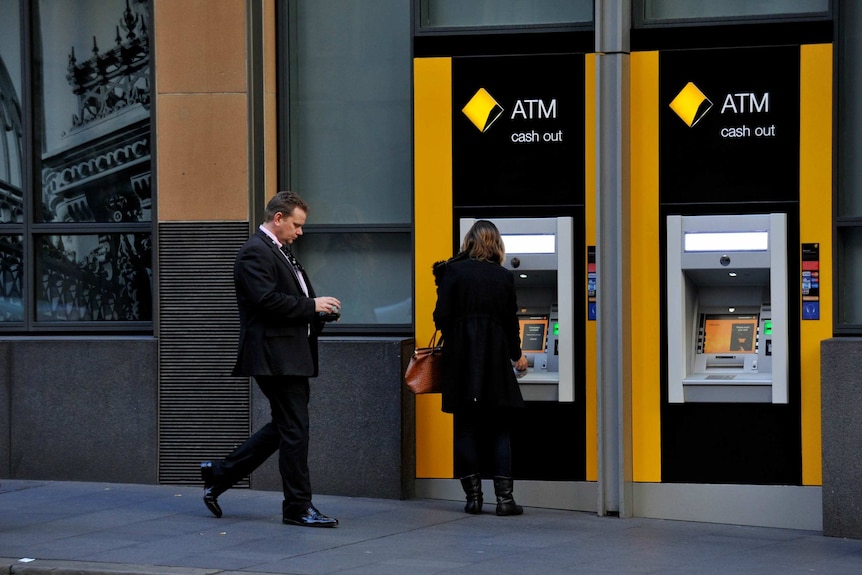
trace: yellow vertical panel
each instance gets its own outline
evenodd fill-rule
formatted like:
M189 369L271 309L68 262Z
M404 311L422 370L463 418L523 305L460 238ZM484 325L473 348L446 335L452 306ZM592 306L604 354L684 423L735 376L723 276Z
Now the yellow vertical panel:
M660 387L660 293L658 161L658 120L660 103L658 99L659 60L658 52L634 52L631 56L631 206L630 239L631 247L630 274L634 288L631 292L631 309L632 429L633 479L637 482L661 482Z
M596 246L596 69L596 54L586 54L585 59L585 92L584 96L585 112L585 246ZM586 481L598 481L598 434L597 411L597 378L596 321L587 321L585 332L585 395L586 423L585 428L586 450ZM587 276L585 269L581 282ZM586 263L586 252L583 257Z
M801 321L801 385L802 475L803 485L822 485L821 436L821 341L832 336L832 147L832 44L801 46L800 95L800 242L805 243L820 243L820 319ZM797 285L797 297L801 297L798 277L789 279Z
M436 291L431 270L433 263L451 256L452 220L452 110L451 101L452 67L450 58L423 58L414 60L414 172L415 286L416 340L423 345L430 340L434 330L432 314L436 300ZM437 394L416 397L416 478L453 477L453 436L451 416L440 411L441 397Z

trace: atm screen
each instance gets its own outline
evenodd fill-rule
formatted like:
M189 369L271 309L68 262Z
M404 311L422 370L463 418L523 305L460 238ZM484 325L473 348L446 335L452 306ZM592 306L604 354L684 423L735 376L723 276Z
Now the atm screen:
M523 353L543 353L545 350L545 343L547 335L548 323L548 317L544 316L523 316L519 318L520 328L521 348Z
M703 352L707 354L751 354L756 353L756 343L759 318L757 314L741 315L717 314L703 316L702 320L703 332Z

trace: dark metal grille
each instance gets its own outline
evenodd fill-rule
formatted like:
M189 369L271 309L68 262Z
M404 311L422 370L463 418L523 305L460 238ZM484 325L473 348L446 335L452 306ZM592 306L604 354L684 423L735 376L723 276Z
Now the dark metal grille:
M199 461L222 457L249 436L251 420L249 378L230 377L235 357L239 323L232 276L235 255L248 236L249 226L244 222L170 222L159 224L158 296L159 308L159 482L165 484L200 484Z

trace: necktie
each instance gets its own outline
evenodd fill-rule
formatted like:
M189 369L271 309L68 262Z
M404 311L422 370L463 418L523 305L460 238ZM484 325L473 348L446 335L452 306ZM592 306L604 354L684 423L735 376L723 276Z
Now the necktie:
M287 244L284 244L280 249L286 256L293 267L299 272L304 272L304 269L292 253L289 248Z
M290 250L287 243L280 248L293 268L293 269L302 289L306 296L309 296L308 288L304 276L304 270Z

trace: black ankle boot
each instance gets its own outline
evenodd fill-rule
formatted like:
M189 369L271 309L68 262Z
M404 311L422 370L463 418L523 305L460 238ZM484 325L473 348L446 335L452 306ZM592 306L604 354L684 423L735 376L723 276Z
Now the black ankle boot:
M478 514L482 512L483 496L481 489L481 478L479 474L473 474L460 479L462 487L466 495L466 499L465 512L471 514Z
M510 477L500 477L494 477L494 486L497 503L496 512L497 516L502 516L519 515L523 513L523 508L515 503L513 496L513 479Z

